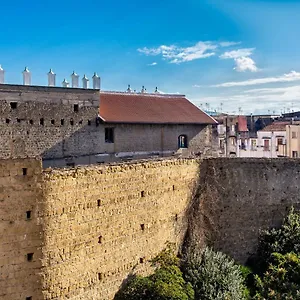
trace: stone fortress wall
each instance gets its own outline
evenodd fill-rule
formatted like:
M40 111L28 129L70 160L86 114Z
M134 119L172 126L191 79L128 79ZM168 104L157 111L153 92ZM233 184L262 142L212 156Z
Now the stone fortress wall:
M278 225L291 205L300 207L299 195L300 167L298 160L278 159L271 160L261 159L209 159L201 161L194 159L171 159L134 162L123 164L92 166L64 169L42 169L40 160L32 159L8 159L0 161L0 186L1 194L0 227L1 231L0 298L4 300L19 299L33 300L38 299L111 299L129 273L133 271L144 273L150 272L147 261L163 249L167 241L174 242L179 246L189 238L204 245L203 235L212 236L215 246L243 263L249 254L255 250L259 229Z

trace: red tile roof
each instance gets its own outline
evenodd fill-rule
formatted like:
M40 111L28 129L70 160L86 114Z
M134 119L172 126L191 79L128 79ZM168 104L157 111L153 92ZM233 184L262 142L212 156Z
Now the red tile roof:
M238 116L238 131L241 132L247 132L249 131L247 127L247 118L244 116Z
M272 132L277 131L285 131L286 129L286 125L290 125L292 123L288 122L275 122L263 128L261 131L269 131L267 132L274 131Z
M116 92L100 92L100 109L99 113L100 117L104 122L111 123L136 123L159 124L216 124L215 120L194 105L182 95L149 94L120 93Z

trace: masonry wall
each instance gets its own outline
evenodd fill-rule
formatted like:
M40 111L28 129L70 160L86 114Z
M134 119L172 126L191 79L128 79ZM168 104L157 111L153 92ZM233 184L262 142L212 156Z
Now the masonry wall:
M147 261L157 254L164 248L167 241L174 242L180 244L185 230L184 213L186 207L191 198L200 166L196 160L166 160L164 161L152 161L110 166L86 167L67 170L59 170L43 171L43 186L45 206L44 213L41 217L44 225L45 245L43 249L43 291L44 299L111 299L131 271L146 272L150 269Z
M43 211L41 196L41 188L39 180L41 173L41 161L33 159L23 160L19 159L13 160L1 160L0 163L0 300L25 299L32 296L32 299L42 299L42 285L40 276L42 252L43 232L39 217L41 211Z
M200 161L192 159L145 161L133 163L46 170L42 171L40 161L33 159L0 160L0 298L5 300L18 299L71 299L75 300L102 299L111 300L121 284L131 272L146 273L151 271L147 261L164 248L167 240L185 246L195 243L203 247L207 242L241 262L245 262L249 255L255 251L259 230L280 225L291 205L300 208L299 192L300 176L300 160L284 159L211 159ZM29 253L33 253L32 259L27 260ZM29 219L27 211L31 212Z
M220 158L204 160L201 164L200 184L191 205L188 215L190 227L186 238L191 245L206 236L211 243L218 249L226 253L241 263L245 263L250 255L255 253L260 229L266 229L280 226L291 205L300 210L300 168L299 159L232 159Z

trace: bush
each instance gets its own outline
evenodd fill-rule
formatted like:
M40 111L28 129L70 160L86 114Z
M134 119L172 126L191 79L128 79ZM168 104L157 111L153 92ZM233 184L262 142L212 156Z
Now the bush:
M288 215L285 219L282 226L278 229L274 229L262 231L259 239L258 251L252 262L250 262L256 272L261 275L266 271L272 259L272 254L275 253L286 254L292 252L299 254L300 252L300 214L295 212L292 207Z
M254 299L300 299L300 257L293 253L289 253L284 255L279 253L273 253L271 256L271 263L269 266L262 279L257 275L255 276L256 282L257 292Z
M194 291L190 283L188 283L184 280L183 275L179 267L179 260L175 255L171 245L168 245L166 249L159 254L152 262L156 268L154 274L147 277L135 276L128 281L128 284L117 293L114 299L117 300L169 300L194 300Z
M233 260L227 257L226 255L219 252L214 252L211 248L206 248L202 254L194 253L189 257L185 267L185 276L186 280L192 283L195 291L195 299L208 300L223 300L227 299L234 300L238 300L245 299L247 294L245 285L244 284L244 279L239 266L235 264Z

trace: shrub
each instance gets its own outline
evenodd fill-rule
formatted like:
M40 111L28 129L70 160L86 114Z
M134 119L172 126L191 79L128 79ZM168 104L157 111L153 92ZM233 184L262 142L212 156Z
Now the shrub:
M234 300L246 299L246 289L244 283L244 279L239 266L235 264L233 260L227 257L226 255L219 252L214 252L211 248L206 248L202 254L194 253L189 257L185 267L185 274L186 280L192 283L195 291L195 299L208 300L223 300L227 299Z
M152 264L156 267L154 274L147 277L135 276L127 282L129 283L117 293L114 299L117 300L179 300L194 300L194 291L191 284L186 282L183 277L183 275L179 267L179 260L175 255L171 245L169 244L166 249L161 252L156 258L152 260Z
M257 292L254 298L255 299L300 299L300 257L293 253L284 254L276 253L271 254L271 263L261 279L258 275L255 276L256 282Z
M261 233L259 239L258 251L252 262L250 262L256 272L261 275L265 272L269 265L272 259L272 254L275 253L286 254L292 252L296 253L300 253L300 214L295 212L292 207L288 215L285 219L282 226L280 228L263 231Z

